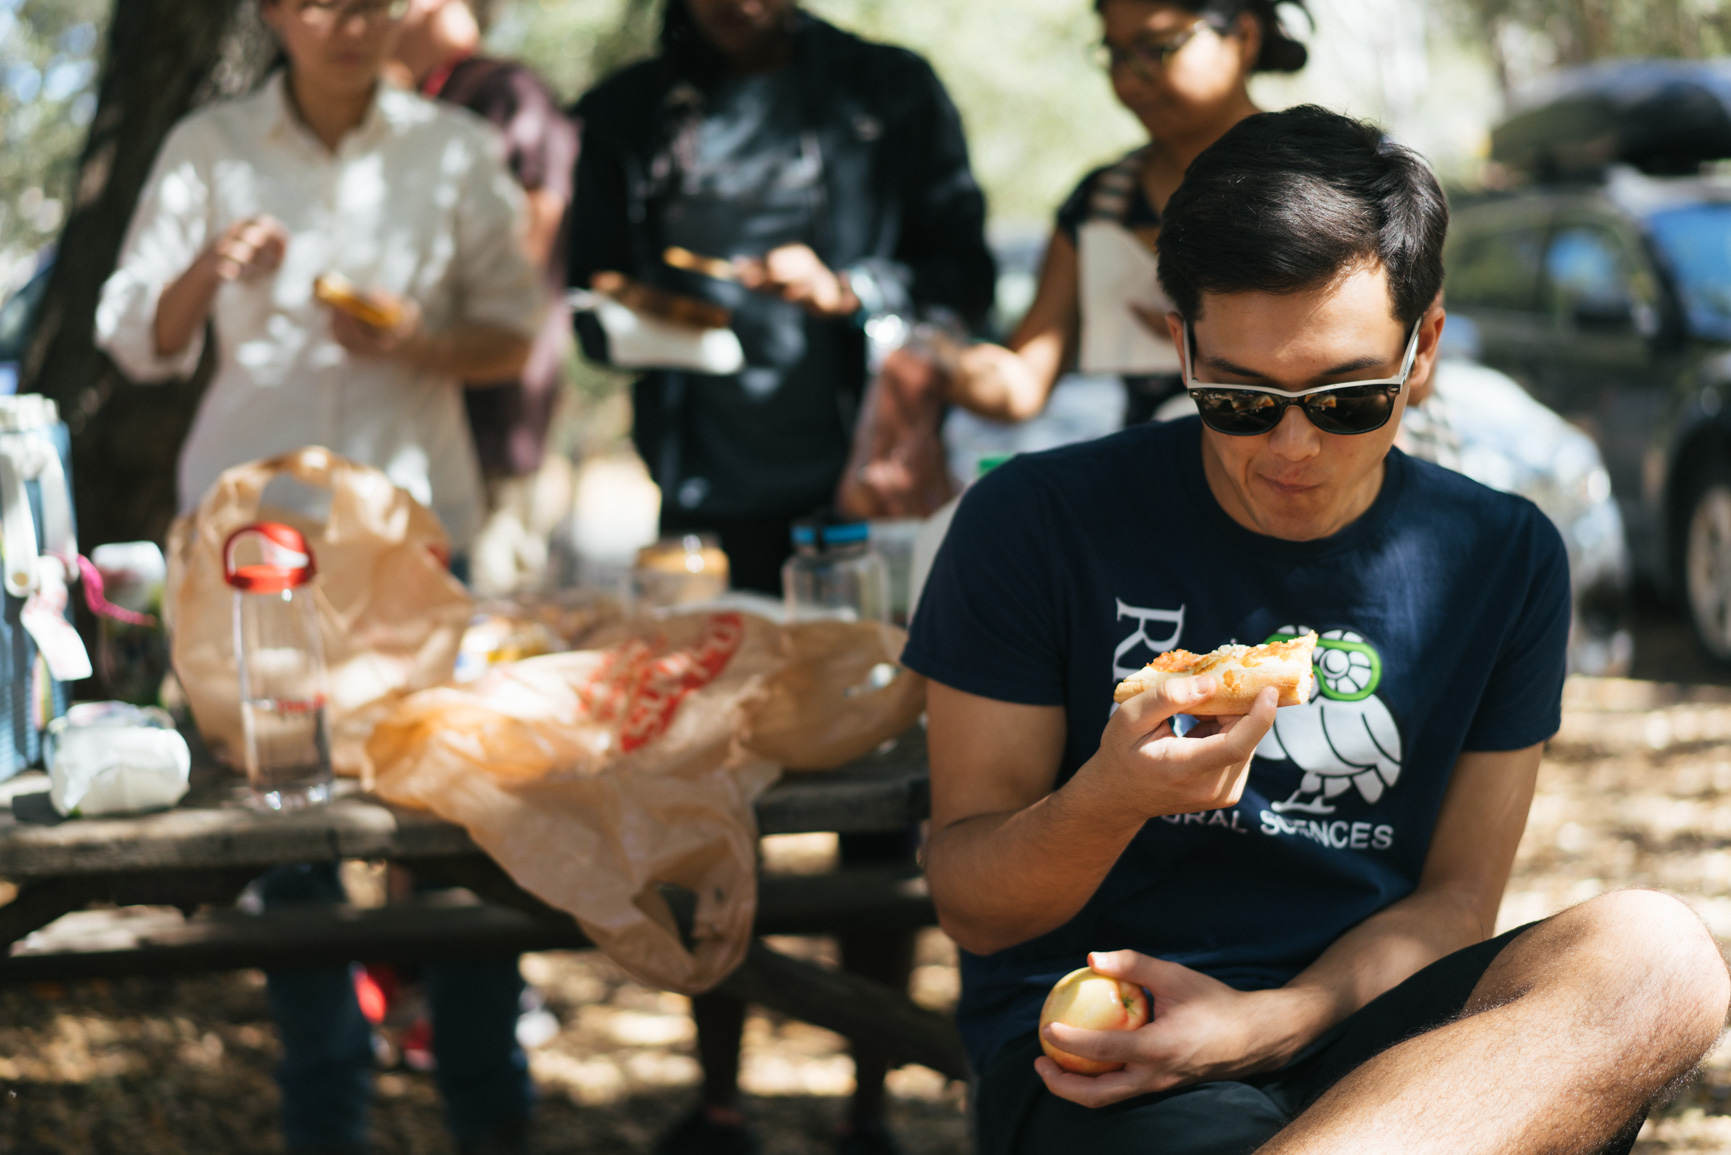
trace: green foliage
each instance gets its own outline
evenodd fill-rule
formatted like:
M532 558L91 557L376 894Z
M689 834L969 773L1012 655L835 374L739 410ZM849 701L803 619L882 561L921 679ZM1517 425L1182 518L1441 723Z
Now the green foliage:
M104 0L0 0L0 288L4 288L15 264L54 239L67 212L74 169L96 101L97 65L110 5Z
M661 6L654 0L495 0L487 40L490 51L521 60L536 70L564 100L571 101L611 72L653 53Z
M1505 81L1519 82L1552 65L1566 65L1619 56L1705 57L1731 52L1731 6L1716 0L1449 0L1469 30L1486 43Z
M809 9L831 21L873 39L904 45L921 53L934 65L962 112L971 145L976 173L987 191L993 220L1042 224L1085 172L1147 139L1139 126L1113 97L1107 79L1089 59L1089 48L1102 34L1090 0L975 0L933 4L903 0L809 0Z
M966 122L976 171L987 192L994 221L1043 226L1058 203L1088 168L1110 159L1144 139L1139 126L1115 101L1104 76L1088 61L1087 48L1101 34L1090 0L807 0L812 12L870 38L909 47L925 56L944 79ZM490 45L527 61L569 98L619 66L652 53L663 0L498 0Z

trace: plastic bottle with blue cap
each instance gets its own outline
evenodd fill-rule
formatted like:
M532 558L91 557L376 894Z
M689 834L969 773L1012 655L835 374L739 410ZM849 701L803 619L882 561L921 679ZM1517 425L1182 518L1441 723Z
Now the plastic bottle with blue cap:
M826 618L853 621L888 621L890 616L889 574L883 558L872 548L868 522L819 517L794 522L791 533L795 554L785 563L782 571L784 598L790 622Z

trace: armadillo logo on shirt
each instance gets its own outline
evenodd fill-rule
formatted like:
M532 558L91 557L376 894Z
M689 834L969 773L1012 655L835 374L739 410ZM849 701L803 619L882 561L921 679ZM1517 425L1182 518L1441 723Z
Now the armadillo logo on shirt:
M1287 799L1270 803L1274 813L1335 814L1335 802L1353 790L1368 804L1374 805L1398 782L1402 761L1402 739L1399 727L1385 703L1375 695L1383 674L1380 655L1362 636L1350 630L1336 629L1322 632L1314 655L1315 689L1308 705L1277 710L1274 726L1257 748L1257 756L1272 761L1288 761L1303 773L1298 786ZM1287 640L1309 631L1304 626L1288 626L1276 631L1267 641Z
M600 722L620 719L620 749L628 754L668 731L683 700L719 676L741 646L745 630L740 613L721 613L710 616L698 638L688 647L666 651L664 641L653 644L635 641L615 652L592 676L580 695L589 714Z

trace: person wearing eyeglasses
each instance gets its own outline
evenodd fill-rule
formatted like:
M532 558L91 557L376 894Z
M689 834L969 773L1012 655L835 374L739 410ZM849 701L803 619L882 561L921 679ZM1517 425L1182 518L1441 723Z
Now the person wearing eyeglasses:
M1311 106L1245 118L1195 160L1165 208L1159 275L1173 305L1166 321L1199 414L1012 460L965 495L922 596L902 662L927 676L931 806L925 870L941 924L963 951L958 1023L976 1075L972 1100L980 1155L1131 1151L1179 1155L1500 1151L1629 1152L1652 1097L1695 1065L1717 1038L1731 1000L1731 979L1710 934L1683 903L1655 891L1616 892L1498 934L1498 908L1527 816L1544 742L1558 730L1570 611L1568 557L1557 531L1535 506L1393 448L1403 409L1427 388L1437 362L1447 205L1428 167L1371 125ZM1241 717L1190 716L1219 686L1214 676L1177 678L1114 707L1114 685L1163 653L1288 638L1318 632L1310 702L1278 709L1271 688ZM1084 965L1151 994L1152 1021L1117 1032L1040 1022L1043 1000L1059 977ZM1060 1067L1041 1045L1109 1067L1091 1076Z
M407 5L403 0L263 0L260 10L288 62L251 95L195 111L174 128L162 147L97 310L97 339L129 378L143 382L190 375L206 356L216 367L179 457L179 506L189 513L228 467L317 444L381 470L440 517L459 556L470 546L482 507L481 480L463 406L463 382L509 380L522 369L545 308L544 289L522 246L522 193L505 167L494 130L477 117L380 83ZM374 1048L349 966L267 970L271 1008L284 1046L278 1077L286 1145L291 1152L359 1152L365 1149ZM525 1057L513 1037L522 985L514 958L427 965L439 1080L461 1152L525 1151L531 1095ZM266 906L344 900L334 863L278 867L257 884ZM316 301L313 282L330 271L400 302L400 320L377 327Z
M1041 411L1060 376L1072 370L1120 376L1126 388L1125 425L1144 421L1179 391L1177 350L1167 341L1162 317L1167 308L1154 275L1154 252L1164 206L1192 159L1238 121L1257 111L1246 86L1256 71L1297 72L1307 62L1306 48L1289 35L1272 0L1095 0L1104 35L1095 53L1119 100L1143 124L1151 140L1114 163L1090 172L1060 207L1043 263L1035 299L1005 346L980 343L959 354L951 369L950 397L974 411L1003 420L1024 420ZM1288 0L1288 6L1303 12L1303 0Z

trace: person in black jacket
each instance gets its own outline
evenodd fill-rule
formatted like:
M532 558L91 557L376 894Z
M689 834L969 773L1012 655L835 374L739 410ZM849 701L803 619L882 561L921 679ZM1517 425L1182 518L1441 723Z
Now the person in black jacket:
M960 117L928 63L909 51L866 42L798 10L795 0L668 0L658 57L616 74L583 97L574 111L581 129L568 271L574 287L605 271L727 307L745 354L746 368L731 377L664 371L646 373L634 386L634 439L661 492L663 533L712 532L728 555L733 586L778 595L793 520L828 505L837 493L866 376L865 317L945 309L970 327L981 322L991 302L995 269L984 239L985 202L971 173ZM705 1078L703 1106L662 1141L663 1152L748 1152L757 1147L739 1109L736 1079L744 1007L723 995L693 1001ZM861 1154L896 1150L881 1121L885 1061L856 1049L857 1090L840 1149ZM911 961L911 936L842 936L844 963L883 981L905 986ZM909 837L843 836L844 863L906 859ZM730 262L736 279L717 279L663 263L669 245Z
M596 272L608 271L726 306L745 351L746 369L728 378L655 371L638 380L633 391L636 444L663 494L663 531L718 533L737 587L777 594L790 521L830 502L836 491L866 375L862 316L943 308L973 326L990 308L995 270L983 236L985 203L971 173L960 118L929 64L909 51L865 42L798 10L793 0L669 0L659 56L618 73L584 96L575 109L582 131L568 269L572 286L586 287ZM735 262L742 280L731 283L663 264L670 245Z

